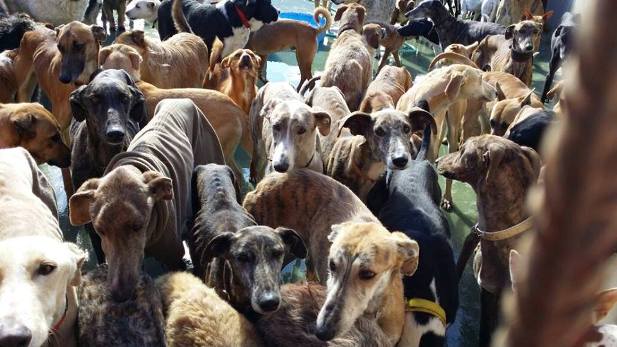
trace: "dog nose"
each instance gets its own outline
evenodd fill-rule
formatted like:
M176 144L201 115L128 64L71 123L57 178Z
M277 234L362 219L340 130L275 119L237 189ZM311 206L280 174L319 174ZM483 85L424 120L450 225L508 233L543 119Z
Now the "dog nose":
M408 158L405 156L400 156L402 157L393 158L392 161L395 166L399 168L404 168L407 164L408 162Z
M328 341L333 339L335 334L335 331L324 325L317 325L315 334L320 340L324 341Z
M123 141L125 134L123 130L119 127L115 127L107 129L106 136L109 142L116 143Z
M275 164L274 163L274 167L275 171L283 173L286 172L289 168L289 164L286 162L279 162Z
M533 49L533 45L530 44L526 46L526 50L528 51L532 51Z
M63 72L59 77L59 79L62 83L67 84L71 82L71 78L69 74L65 74Z
M280 300L278 296L272 293L267 293L269 294L265 294L259 301L258 304L261 309L266 312L271 312L277 310L279 306L280 302Z
M0 347L25 347L29 345L31 341L32 337L32 332L25 326L21 325L17 325L9 327L0 324Z

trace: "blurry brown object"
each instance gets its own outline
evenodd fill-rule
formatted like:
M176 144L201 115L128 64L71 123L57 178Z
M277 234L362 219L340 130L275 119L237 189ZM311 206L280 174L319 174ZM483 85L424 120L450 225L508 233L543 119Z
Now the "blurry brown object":
M573 64L569 69L571 85L565 89L567 110L559 137L551 148L556 150L547 156L544 197L537 203L536 220L539 233L530 250L528 278L517 290L517 305L507 333L505 346L558 346L562 347L579 346L595 337L591 333L593 301L603 279L602 271L606 260L617 248L617 186L614 175L617 170L617 61L617 37L608 28L613 27L614 15L617 11L617 2L610 0L597 0L588 4L589 11L582 21L583 29L578 41L578 56L573 56Z

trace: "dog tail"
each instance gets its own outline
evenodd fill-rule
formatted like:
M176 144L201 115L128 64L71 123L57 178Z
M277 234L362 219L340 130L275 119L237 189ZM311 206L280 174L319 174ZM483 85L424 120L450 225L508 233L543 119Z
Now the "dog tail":
M183 11L183 0L173 0L172 9L172 16L174 24L176 28L179 32L184 32L193 33L193 32L187 20Z
M442 52L435 57L431 62L428 69L430 72L436 65L436 64L442 60L448 59L452 61L453 63L467 65L475 68L479 68L472 60L463 55L453 52Z
M332 22L332 17L330 13L326 8L320 6L314 9L314 18L315 22L319 25L320 21L319 15L321 15L321 17L325 18L326 22L323 26L318 26L317 31L318 35L330 29Z
M431 127L430 125L426 125L424 130L423 132L423 136L421 146L416 157L416 160L426 160L428 151L430 146L431 136L432 130L431 132Z
M317 75L310 79L311 80L306 81L304 85L302 85L299 91L300 95L303 95L308 91L312 90L315 86L316 82L321 79L321 75Z

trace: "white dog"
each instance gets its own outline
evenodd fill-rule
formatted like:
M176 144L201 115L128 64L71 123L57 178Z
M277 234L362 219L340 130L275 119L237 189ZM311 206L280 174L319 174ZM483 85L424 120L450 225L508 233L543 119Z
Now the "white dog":
M148 22L153 23L157 20L158 16L158 9L161 3L161 0L132 0L127 6L126 15L130 20L143 19Z
M79 282L82 264L87 256L75 244L63 242L57 219L53 190L29 153L22 148L0 149L0 233L0 346L40 346L50 339L60 346L72 346L76 344L74 331L77 309L75 287Z

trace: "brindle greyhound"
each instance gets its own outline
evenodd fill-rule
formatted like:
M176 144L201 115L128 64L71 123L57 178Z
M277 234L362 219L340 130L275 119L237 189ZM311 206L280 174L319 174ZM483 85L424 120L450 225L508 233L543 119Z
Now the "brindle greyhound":
M541 164L538 154L528 147L522 147L509 140L492 135L485 135L471 138L465 142L460 151L446 155L438 160L438 170L443 176L470 184L476 193L479 216L478 221L471 235L478 236L481 241L474 258L474 272L481 289L481 299L482 311L480 331L480 346L488 346L497 323L500 296L504 288L509 286L508 265L510 251L514 246L521 233L531 229L532 225L525 208L525 202L528 190L537 181Z

